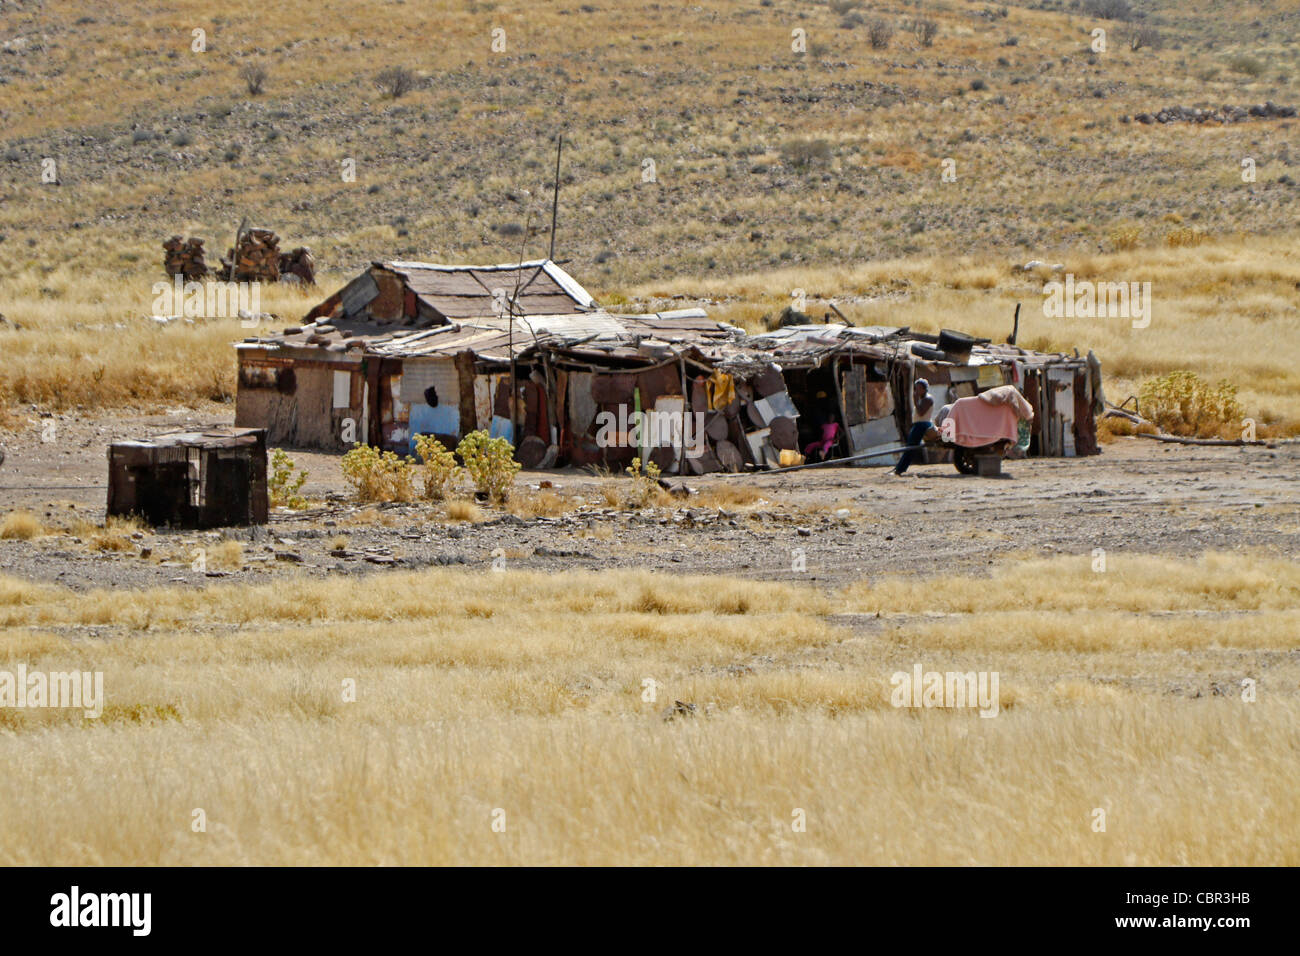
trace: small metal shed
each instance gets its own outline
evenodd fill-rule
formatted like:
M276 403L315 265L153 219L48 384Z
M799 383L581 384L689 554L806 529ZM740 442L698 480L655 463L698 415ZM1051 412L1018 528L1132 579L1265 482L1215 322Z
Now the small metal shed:
M108 446L109 470L107 513L111 516L137 515L152 525L185 528L207 528L267 523L269 510L265 429L216 426L194 431L175 431L147 439L122 441Z

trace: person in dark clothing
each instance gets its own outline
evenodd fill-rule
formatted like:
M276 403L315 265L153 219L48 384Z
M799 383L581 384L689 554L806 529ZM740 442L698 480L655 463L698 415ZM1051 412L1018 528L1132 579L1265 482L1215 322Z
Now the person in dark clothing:
M920 445L926 434L933 426L930 417L934 407L934 401L931 395L928 380L918 379L914 382L912 395L914 411L913 423L908 433L906 443L909 447ZM921 457L921 452L910 447L902 455L893 471L894 475L903 475L911 464Z

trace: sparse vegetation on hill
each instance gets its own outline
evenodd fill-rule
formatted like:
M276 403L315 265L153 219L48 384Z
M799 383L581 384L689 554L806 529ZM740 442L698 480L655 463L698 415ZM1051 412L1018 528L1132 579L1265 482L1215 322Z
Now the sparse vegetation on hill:
M1044 342L1094 348L1125 389L1181 366L1239 381L1243 403L1263 420L1300 422L1296 382L1279 357L1296 348L1298 291L1289 254L1300 209L1293 119L1251 104L1297 104L1298 9L1230 9L1201 0L1120 4L881 4L720 1L670 12L658 4L391 6L393 15L355 24L347 37L314 25L349 16L340 0L321 0L316 21L242 0L224 5L219 19L193 0L182 0L142 30L127 8L73 1L6 12L1 82L0 221L0 339L11 360L0 373L0 405L56 408L231 401L234 382L229 343L248 330L202 322L158 328L147 318L160 238L171 234L229 236L245 215L313 247L325 291L374 257L497 262L545 250L555 135L566 133L558 249L575 275L614 307L643 308L662 291L698 297L721 317L753 328L798 286L845 297L855 318L927 328L961 325L1001 337L1015 300L1034 307L1033 279L1009 265L1039 258L1125 282L1157 275L1155 323L1145 334L1079 322L1034 323ZM315 300L315 292L265 289L263 309L289 325ZM893 28L887 48L872 47L868 19ZM1109 31L1105 53L1091 49L1096 27ZM44 159L54 160L57 183L41 181ZM1135 48L1125 37L1156 30ZM445 41L429 55L430 30Z
M559 248L577 274L613 286L665 276L724 275L766 268L980 251L1016 256L1107 251L1107 234L1120 222L1178 213L1212 233L1292 230L1299 210L1292 123L1260 119L1216 129L1136 128L1124 118L1169 107L1300 103L1300 13L1294 6L1235 8L1200 0L1151 0L1131 14L1108 1L1095 9L1064 2L987 5L947 0L922 5L723 0L671 10L661 4L380 4L375 16L358 23L344 0L320 0L310 21L291 9L235 0L220 8L181 0L143 26L131 7L70 0L6 11L3 40L28 40L0 61L0 114L4 120L0 253L19 271L75 260L82 275L152 277L156 243L171 232L230 235L244 214L311 245L325 268L343 273L382 255L459 261L514 258L520 244L490 229L503 221L547 223L555 135L567 134ZM830 151L811 175L781 154L784 143L824 141ZM1165 40L1133 47L1126 37L1149 28ZM1241 182L1240 161L1249 156L1258 164L1255 183ZM56 160L60 186L40 180L45 158ZM1105 53L1092 51L1092 29L1109 31ZM942 181L943 159L956 161L956 181ZM194 51L194 29L205 30L204 51ZM656 163L654 180L642 180L644 161ZM355 180L342 176L343 161L355 161ZM545 226L527 251L546 248ZM347 21L346 34L321 25Z

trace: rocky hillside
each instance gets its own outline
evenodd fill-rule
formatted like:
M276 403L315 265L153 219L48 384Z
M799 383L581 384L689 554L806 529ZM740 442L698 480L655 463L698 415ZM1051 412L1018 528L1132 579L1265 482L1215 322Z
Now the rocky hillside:
M1300 7L1295 1L1227 4L1196 0L1046 0L1036 3L713 0L689 6L635 0L535 3L372 2L317 0L310 8L235 0L223 4L0 0L0 256L12 266L42 270L66 262L85 272L152 281L161 272L161 240L173 233L199 234L224 251L242 217L273 228L292 245L310 244L325 271L347 272L376 256L497 261L546 252L556 136L565 136L557 258L604 290L661 278L926 254L990 253L1030 257L1293 229L1300 209L1298 130Z

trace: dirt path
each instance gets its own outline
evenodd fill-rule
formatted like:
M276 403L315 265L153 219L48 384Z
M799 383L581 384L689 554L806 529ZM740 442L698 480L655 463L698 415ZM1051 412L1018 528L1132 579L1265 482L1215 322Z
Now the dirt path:
M488 509L479 524L448 522L438 509L423 505L365 508L346 503L336 455L295 452L293 458L312 473L305 492L329 506L307 514L277 513L268 527L217 532L143 532L114 550L100 550L86 528L24 540L0 540L0 564L6 574L80 588L204 582L213 577L255 581L296 574L351 574L436 565L556 570L637 567L684 573L725 573L764 579L803 579L831 585L887 572L973 571L1009 554L1090 554L1095 549L1192 555L1205 551L1256 548L1293 558L1300 554L1300 445L1259 448L1192 448L1128 439L1106 445L1102 456L1088 459L1009 461L1003 479L962 478L951 466L922 466L901 480L878 468L840 468L761 476L692 478L686 482L697 493L666 507L634 512L608 507L604 491L626 483L571 470L520 474L521 497L548 480L567 505L563 515L525 518ZM179 426L230 421L228 406L154 416L32 419L28 427L2 434L8 458L0 469L0 512L28 509L48 525L69 527L77 515L97 524L103 521L107 442ZM218 547L224 537L243 543L237 563ZM759 490L759 499L742 503L746 487ZM195 552L205 555L195 571Z

